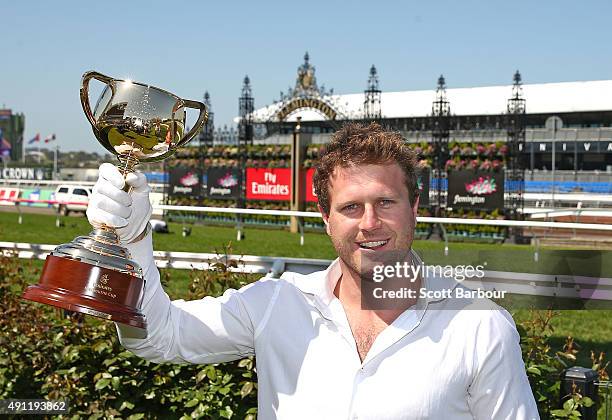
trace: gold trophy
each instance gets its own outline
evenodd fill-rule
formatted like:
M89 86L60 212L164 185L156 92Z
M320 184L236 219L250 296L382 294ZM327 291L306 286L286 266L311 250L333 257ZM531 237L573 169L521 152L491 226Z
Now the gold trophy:
M173 94L158 88L128 80L117 80L91 70L83 75L80 92L82 106L97 139L106 149L118 157L120 170L125 177L140 162L160 161L172 155L195 136L206 122L208 115L206 106L200 102L182 99ZM113 228L103 225L95 227L88 236L79 236L70 243L58 246L47 258L38 284L30 286L24 291L23 298L145 329L146 320L140 309L144 295L145 283L141 267L131 259L129 251L120 245L118 236ZM96 79L106 85L92 113L88 95L90 79ZM186 108L198 109L200 113L196 122L189 132L185 133Z

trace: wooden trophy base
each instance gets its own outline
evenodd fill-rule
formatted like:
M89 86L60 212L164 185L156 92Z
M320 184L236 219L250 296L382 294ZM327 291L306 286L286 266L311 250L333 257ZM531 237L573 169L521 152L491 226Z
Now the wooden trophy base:
M25 299L129 325L137 328L146 329L146 319L139 309L143 299L145 282L141 274L141 269L128 259L124 260L124 266L115 269L108 265L100 264L90 258L79 260L68 257L56 252L61 246L47 257L38 285L29 286L21 297ZM101 260L106 257L101 254Z

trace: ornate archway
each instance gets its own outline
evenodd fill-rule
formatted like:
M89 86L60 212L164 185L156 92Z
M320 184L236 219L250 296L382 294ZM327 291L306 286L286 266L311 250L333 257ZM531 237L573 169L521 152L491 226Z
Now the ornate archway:
M280 93L280 99L264 109L258 111L254 118L256 124L268 126L278 127L289 121L291 117L304 111L313 111L323 117L333 131L339 128L336 121L349 119L347 113L339 102L339 95L334 95L333 89L327 91L324 86L319 86L316 79L315 68L309 61L309 55L307 51L304 56L304 62L298 68L294 87ZM308 117L301 120L307 123Z

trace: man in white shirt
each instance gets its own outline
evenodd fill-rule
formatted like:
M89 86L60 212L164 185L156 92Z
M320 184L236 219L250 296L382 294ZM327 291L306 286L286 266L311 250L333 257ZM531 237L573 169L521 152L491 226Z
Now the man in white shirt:
M326 229L339 256L326 271L303 275L287 272L279 279L263 279L237 290L228 290L219 298L208 297L195 301L171 301L161 287L153 258L152 237L146 228L151 213L146 182L142 174L130 174L126 181L133 189L131 197L122 191L124 180L111 164L103 164L88 211L89 221L119 227L118 233L144 271L147 284L142 310L149 322L146 339L125 325L117 324L121 344L133 352L155 362L217 363L256 355L258 378L258 416L263 419L528 419L539 418L521 356L518 333L509 314L487 300L486 309L472 301L426 297L395 300L391 309L373 309L362 303L362 283L371 281L369 264L381 256L399 252L414 267L422 262L412 249L418 204L416 157L398 133L384 131L379 125L362 126L351 123L336 133L317 163L314 183ZM420 275L405 284L410 289L445 290L460 287L454 280Z

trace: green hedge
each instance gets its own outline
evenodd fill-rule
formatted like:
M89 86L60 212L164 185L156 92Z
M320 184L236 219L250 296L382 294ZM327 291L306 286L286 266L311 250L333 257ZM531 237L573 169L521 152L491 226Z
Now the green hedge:
M77 418L191 418L255 418L257 402L254 360L249 358L232 363L200 365L155 364L146 361L125 350L119 343L113 323L95 321L88 317L83 324L76 319L64 319L60 311L43 305L23 301L19 297L26 284L23 279L34 275L23 261L0 257L0 305L3 315L0 319L0 346L3 350L0 356L0 399L27 398L68 399L70 403L70 417ZM195 272L189 298L196 298L210 294L219 295L226 287L239 287L251 279L243 275L232 273L219 266L216 272Z

